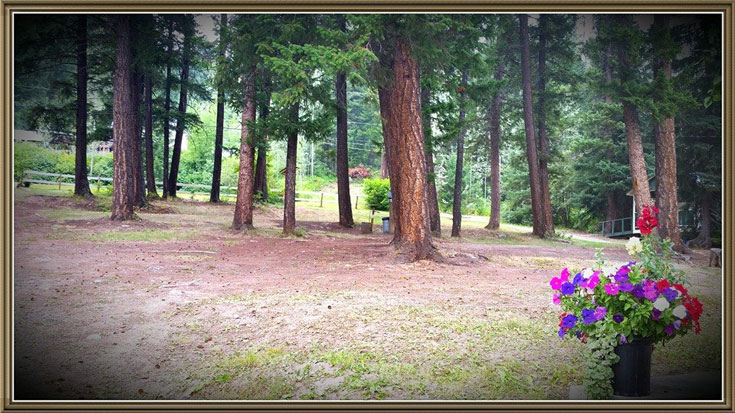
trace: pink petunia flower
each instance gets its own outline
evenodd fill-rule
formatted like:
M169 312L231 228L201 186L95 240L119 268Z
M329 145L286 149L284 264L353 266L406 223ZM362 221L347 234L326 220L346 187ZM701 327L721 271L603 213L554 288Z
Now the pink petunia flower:
M558 277L553 277L550 281L550 285L553 290L558 290L560 289L562 284L562 280Z
M561 302L560 297L558 294L554 294L552 298L554 304L556 305L560 305Z
M617 295L619 291L619 287L616 283L605 284L605 292L609 295Z
M569 280L570 274L569 270L566 268L565 268L561 271L560 278L562 282L566 282Z

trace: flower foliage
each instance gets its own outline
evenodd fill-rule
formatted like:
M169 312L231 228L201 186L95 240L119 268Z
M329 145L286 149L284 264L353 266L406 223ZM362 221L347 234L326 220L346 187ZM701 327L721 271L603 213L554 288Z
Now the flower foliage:
M643 236L642 241L630 240L625 247L635 260L619 266L606 266L600 258L596 269L589 268L579 271L573 277L571 271L565 268L548 282L553 292L552 300L555 305L561 306L562 312L559 316L558 335L561 339L571 335L587 344L586 354L599 361L598 365L586 362L585 388L589 396L597 398L609 397L611 390L609 383L611 365L615 362L614 349L608 342L625 343L640 338L650 338L654 343L667 341L692 329L698 334L701 330L699 319L702 313L702 305L696 297L692 296L684 285L685 279L683 273L675 271L670 261L671 243L667 240L661 241L650 232L659 224L655 216L659 211L654 207L645 207L638 224Z

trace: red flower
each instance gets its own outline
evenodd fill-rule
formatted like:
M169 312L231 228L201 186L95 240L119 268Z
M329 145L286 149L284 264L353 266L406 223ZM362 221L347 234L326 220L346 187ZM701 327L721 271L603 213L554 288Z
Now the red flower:
M679 291L682 295L687 295L688 293L687 289L681 284L673 284L673 287Z
M669 280L663 279L657 282L656 283L656 287L659 292L661 292L665 289L671 286L670 285L668 281Z
M695 297L688 296L684 299L683 304L695 322L696 325L698 325L698 321L703 311L703 307L699 300Z
M652 214L658 214L659 212L658 208L654 206L644 206L641 213L641 217L637 220L637 224L640 230L642 235L647 235L651 233L652 229L658 226L658 219Z

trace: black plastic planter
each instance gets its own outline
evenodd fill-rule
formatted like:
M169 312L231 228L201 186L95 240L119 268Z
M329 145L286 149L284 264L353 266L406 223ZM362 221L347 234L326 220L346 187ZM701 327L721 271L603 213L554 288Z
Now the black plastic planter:
M614 375L613 378L613 389L615 395L630 397L648 396L651 392L650 387L651 367L652 339L636 339L631 342L624 344L618 344L615 349L615 353L620 357L620 360L612 366Z

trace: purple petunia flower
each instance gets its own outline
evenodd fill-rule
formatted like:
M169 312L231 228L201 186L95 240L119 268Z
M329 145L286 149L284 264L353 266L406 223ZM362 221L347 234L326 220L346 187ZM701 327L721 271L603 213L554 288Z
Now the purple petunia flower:
M621 292L625 292L628 293L632 291L634 287L631 283L626 281L620 284L619 288Z
M566 282L562 284L561 289L561 293L565 295L570 295L574 293L575 289L575 285L569 282Z
M665 333L670 336L674 334L675 330L674 325L672 324L670 324L665 327Z
M651 319L655 320L653 321L658 321L660 316L662 312L655 308L652 311Z
M578 286L583 282L584 278L582 274L581 273L577 273L573 279L572 283L576 286Z
M565 328L559 328L558 334L560 339L563 339L564 335L565 337L566 331L563 329Z
M664 296L669 302L673 302L678 296L678 291L672 288L666 288L661 292Z
M619 291L619 286L616 284L612 283L610 284L606 284L604 288L607 295L617 295Z
M656 289L655 284L651 283L643 287L643 294L646 299L652 302L655 301L659 294L658 290Z
M623 334L621 334L619 342L624 344L627 343L628 343L626 336Z
M607 313L607 311L606 307L600 306L595 309L595 319L598 321L603 319Z
M640 284L638 284L634 286L631 292L631 293L634 297L639 298L639 299L644 297L644 293L643 288Z
M629 280L628 272L629 273L630 272L630 268L626 266L622 266L617 272L615 275L615 281L619 283L626 282Z
M622 322L624 318L622 314L614 314L613 316L613 320L617 323L621 323Z
M583 322L586 324L591 324L597 321L595 314L595 311L590 309L584 309L582 310L582 314Z
M580 339L582 335L582 332L579 330L577 330L576 335L578 339Z
M578 319L575 315L569 315L563 316L561 327L566 328L574 328Z

